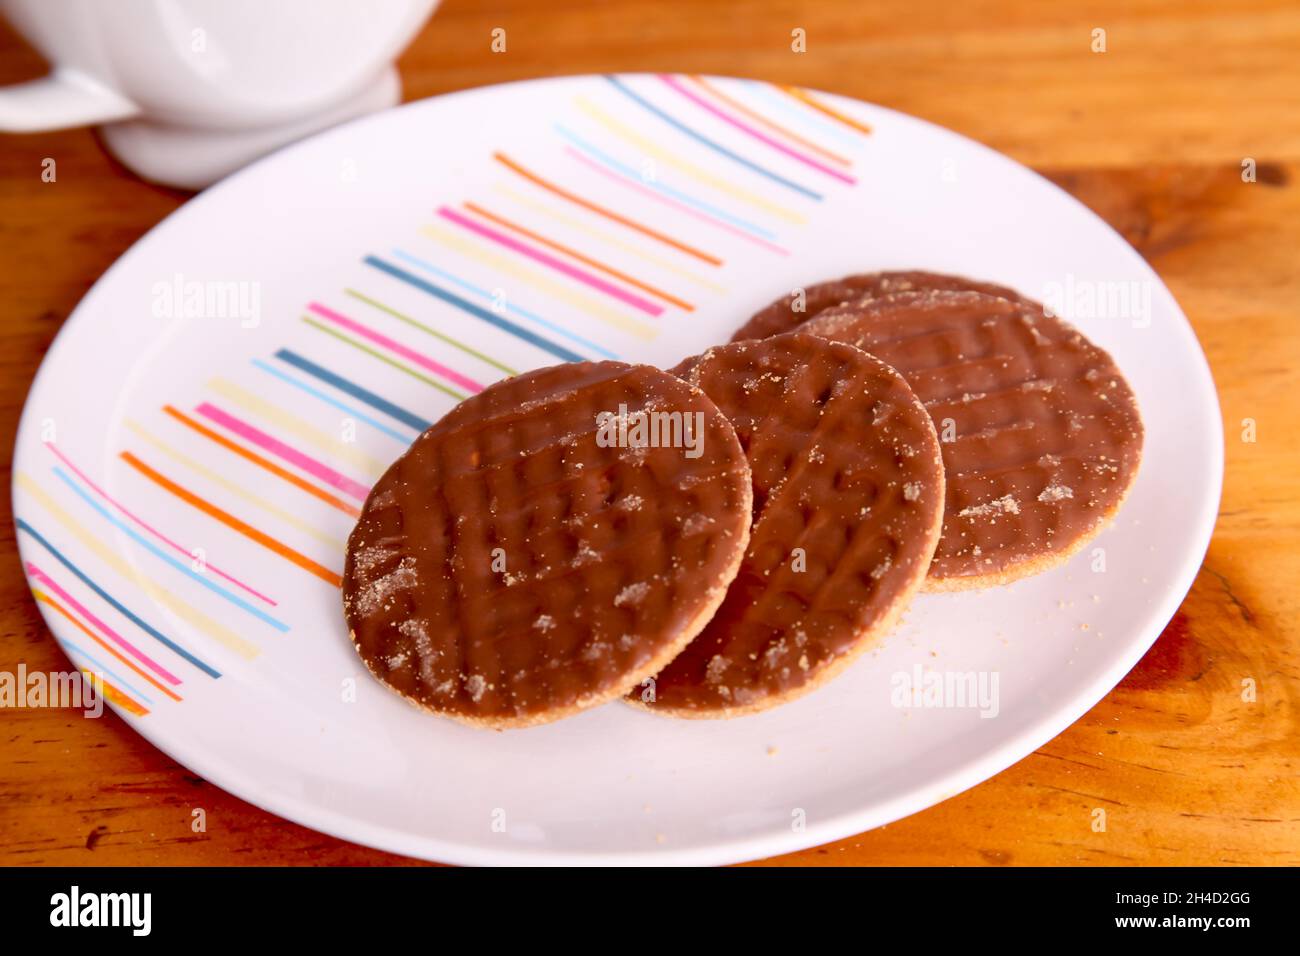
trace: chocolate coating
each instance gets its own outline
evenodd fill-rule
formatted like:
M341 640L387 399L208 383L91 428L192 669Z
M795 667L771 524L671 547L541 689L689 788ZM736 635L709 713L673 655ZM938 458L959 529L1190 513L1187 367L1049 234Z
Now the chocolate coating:
M930 570L932 589L979 586L1011 580L1058 563L1087 541L1112 517L1137 474L1144 432L1134 395L1110 356L1062 320L1046 315L1039 305L972 292L928 291L896 294L828 309L802 327L804 331L860 346L899 370L926 406L940 435L947 478L947 497L942 537Z
M753 479L754 524L741 568L716 614L696 639L655 677L654 700L634 689L632 699L656 711L691 717L724 717L764 709L790 699L830 678L888 629L923 581L940 529L944 477L937 438L925 410L896 371L861 350L808 335L794 334L713 348L673 369L710 396L732 421L749 458Z
M606 362L559 365L504 380L463 402L419 437L376 483L348 543L343 589L344 612L355 646L369 670L387 686L422 707L469 723L495 727L518 726L555 719L618 696L669 661L701 627L722 597L747 543L751 504L749 470L733 427L703 393L657 368ZM596 416L619 413L622 405L631 419L641 412L700 414L699 455L692 458L689 447L604 447Z
M888 271L854 275L809 286L804 291L803 311L795 312L793 294L777 300L758 312L733 335L731 341L761 338L790 331L827 309L838 305L901 292L933 290L974 291L1015 300L1023 298L1016 291L1006 287L958 276L920 271Z

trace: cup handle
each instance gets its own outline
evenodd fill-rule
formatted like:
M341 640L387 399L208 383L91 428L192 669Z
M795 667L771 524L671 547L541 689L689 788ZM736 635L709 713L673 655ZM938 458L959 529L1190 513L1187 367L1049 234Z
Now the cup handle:
M44 78L0 88L0 132L29 133L110 122L129 118L142 112L140 107L91 77L74 70L57 68Z

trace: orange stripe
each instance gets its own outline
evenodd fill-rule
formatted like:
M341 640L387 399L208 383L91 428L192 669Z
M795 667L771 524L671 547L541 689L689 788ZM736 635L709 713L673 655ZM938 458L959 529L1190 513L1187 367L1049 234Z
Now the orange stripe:
M523 227L501 216L492 213L472 202L464 202L466 208L486 218L532 239L566 254L584 263L676 305L687 311L694 311L694 306L666 292L632 277L566 246Z
M720 101L747 116L751 119L764 125L811 150L839 164L847 167L852 165L851 160L822 147L787 129L735 100L706 81L703 77L689 74L689 78Z
M122 451L119 456L130 465L162 487L201 511L334 586L341 586L341 578L335 573L246 523L211 504L157 472L137 458L130 451Z
M871 127L854 119L849 117L816 99L807 91L791 86L779 86L777 88L814 109L860 132L868 134L872 132Z
M140 716L147 716L150 711L120 690L100 675L99 679L106 695L110 700L117 703L129 711ZM88 676L93 680L95 676L91 671L84 667L79 669L84 674Z
M545 180L521 166L500 152L493 152L493 158L522 176L554 194L616 222L638 231L715 266L722 266L722 260L596 204L573 194Z
M361 516L359 510L289 471L238 444L189 417L172 406L164 405L163 411L210 439L336 508L354 518Z
M43 592L33 589L33 594L37 600L44 602L52 607L94 641L107 650L120 661L159 690L176 701L182 701L181 697L147 673L92 631L81 621L51 597Z

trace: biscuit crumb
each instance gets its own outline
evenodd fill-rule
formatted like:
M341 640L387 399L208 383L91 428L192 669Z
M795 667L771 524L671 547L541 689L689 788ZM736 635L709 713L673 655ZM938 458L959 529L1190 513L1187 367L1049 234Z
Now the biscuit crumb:
M635 605L640 603L649 592L649 584L645 582L638 582L626 586L616 595L613 602L615 606L620 607L630 604Z
M982 504L968 507L958 512L958 517L988 517L1003 514L1020 514L1019 503L1010 495L1004 495L1003 497L986 502Z
M381 607L387 607L390 600L395 593L414 588L418 583L414 557L408 555L402 559L395 569L371 581L356 594L355 603L358 613L367 616L372 614Z
M1055 483L1051 483L1038 495L1038 502L1050 503L1073 498L1073 492L1070 487L1061 485Z
M482 675L474 674L468 677L465 682L465 687L471 698L474 703L479 703L487 687L486 679Z
M722 655L715 655L709 662L706 668L706 673L705 678L707 683L714 684L719 683L728 666L727 660Z
M714 523L714 519L710 516L702 513L696 513L682 520L682 537L689 537L703 532L708 526Z
M573 559L571 563L573 567L579 567L589 563L600 559L600 554L585 541L582 541L579 546L577 555Z
M779 660L786 653L787 647L785 638L781 638L769 645L763 654L764 662L768 668L775 668Z

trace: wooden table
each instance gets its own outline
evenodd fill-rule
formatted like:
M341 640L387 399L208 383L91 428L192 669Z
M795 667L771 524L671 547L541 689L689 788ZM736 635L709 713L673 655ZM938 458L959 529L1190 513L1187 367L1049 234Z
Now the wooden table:
M449 0L400 62L408 98L553 73L662 69L747 75L854 95L928 119L975 138L1045 173L1109 220L1159 271L1195 325L1219 386L1227 446L1226 484L1216 533L1193 589L1160 640L1121 685L1064 734L1002 774L962 795L888 827L772 861L779 864L1300 864L1300 535L1296 472L1300 464L1300 71L1300 8L1287 0L1060 4L826 0L813 4L517 0L491 4ZM317 834L240 802L161 755L115 716L89 721L55 710L8 710L0 723L0 864L382 864L408 861ZM36 368L61 323L95 279L137 238L187 197L137 181L106 156L90 131L0 138L0 441L7 473L18 415ZM64 667L23 581L5 494L0 509L0 669ZM0 83L29 78L44 71L38 57L0 26ZM491 29L507 28L507 54L489 52ZM207 809L207 833L190 832L190 810ZM43 158L57 159L57 183L41 182ZM1258 441L1240 441L1242 418L1257 421ZM1089 826L1096 806L1108 810L1107 832ZM794 28L806 30L807 53L790 50ZM1242 161L1256 160L1257 182L1242 182ZM1241 680L1257 683L1257 701L1242 701ZM1097 28L1106 30L1107 52L1090 49Z

